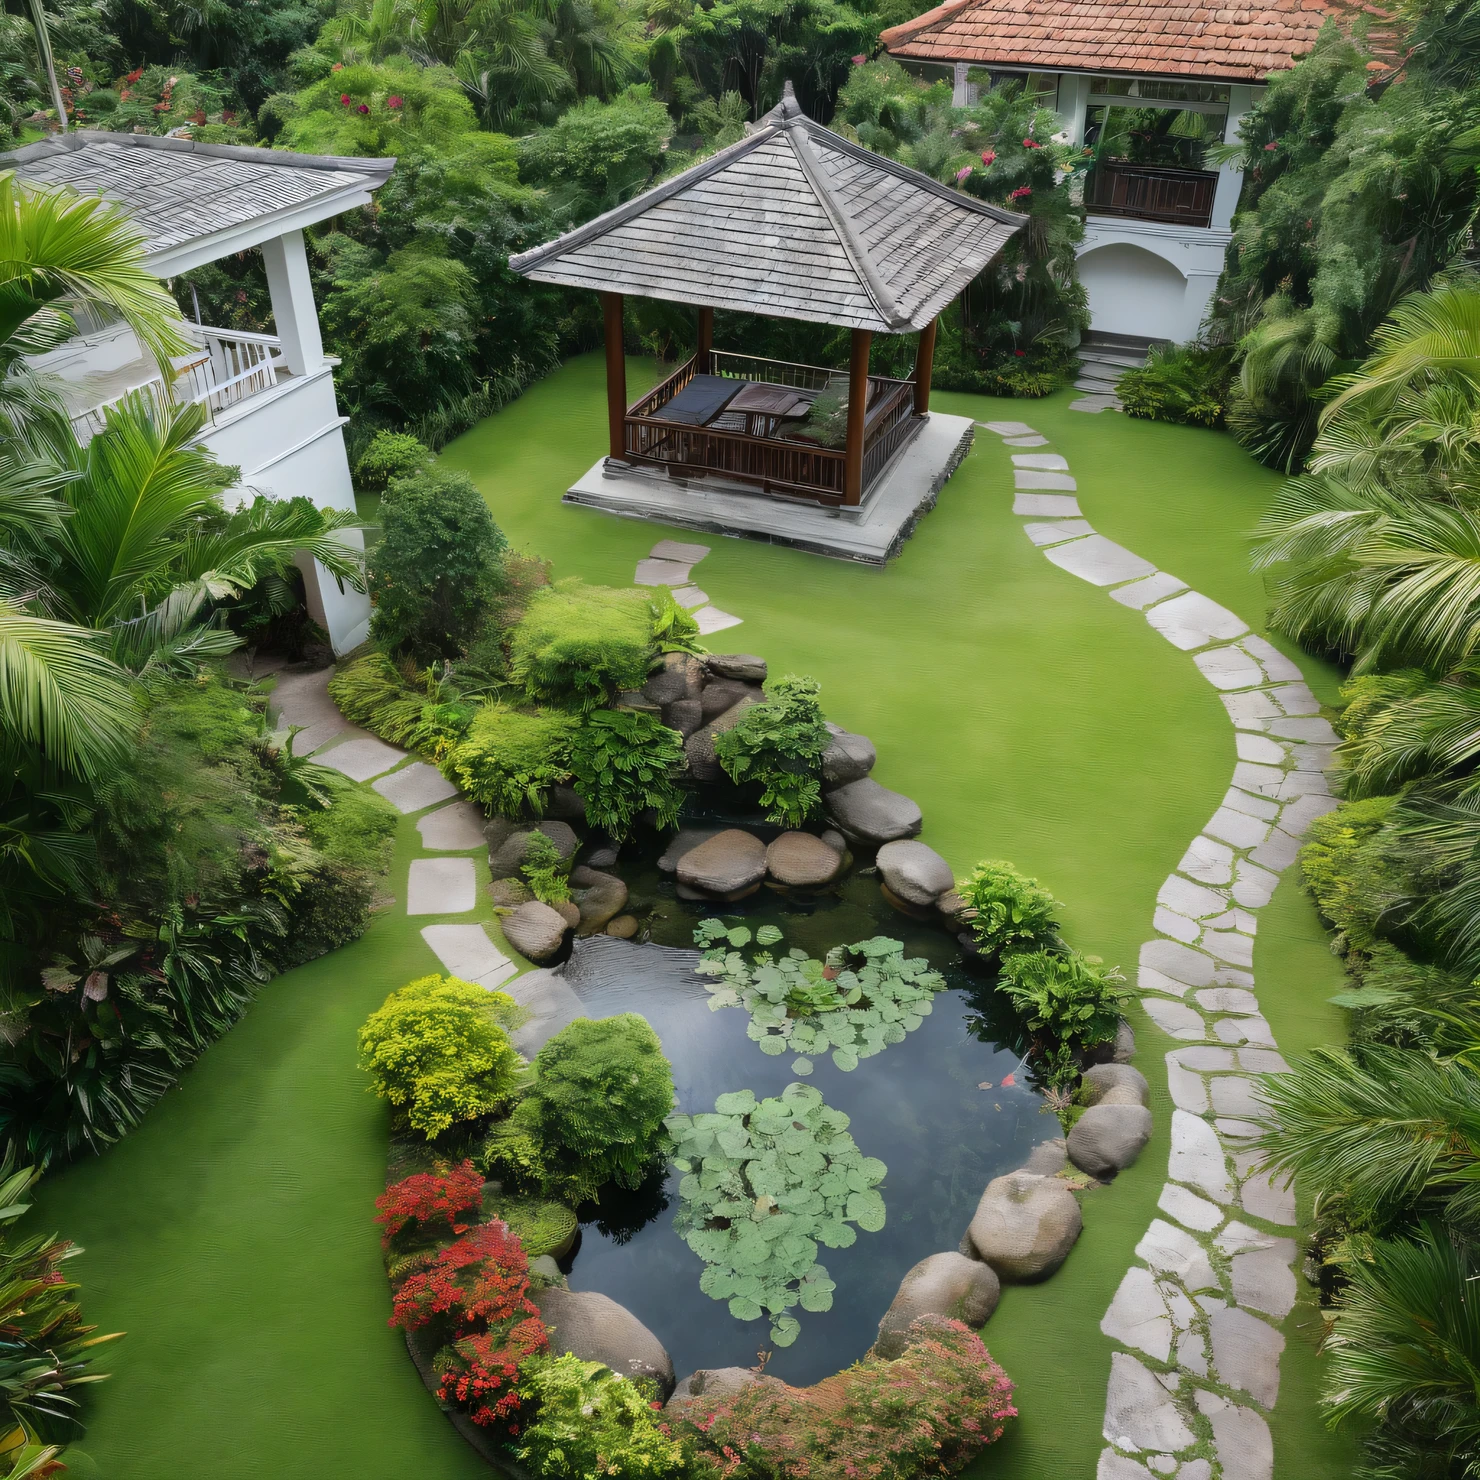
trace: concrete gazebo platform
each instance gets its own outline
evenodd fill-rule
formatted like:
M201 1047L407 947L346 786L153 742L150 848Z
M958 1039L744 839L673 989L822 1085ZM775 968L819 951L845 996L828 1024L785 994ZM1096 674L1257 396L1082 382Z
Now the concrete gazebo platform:
M511 268L534 280L597 291L604 306L610 452L565 494L566 501L633 517L784 543L843 558L882 564L898 548L963 457L971 439L971 420L929 412L929 395L937 317L995 258L1025 218L976 199L851 142L808 119L787 84L782 101L744 139L557 240L510 259ZM628 404L623 348L623 299L628 293L692 304L697 312L696 353L646 395ZM794 319L851 331L848 369L789 363L714 346L715 309ZM917 336L914 371L907 379L876 374L869 369L872 339L877 334ZM824 398L846 403L846 434L830 415L813 420L813 407Z

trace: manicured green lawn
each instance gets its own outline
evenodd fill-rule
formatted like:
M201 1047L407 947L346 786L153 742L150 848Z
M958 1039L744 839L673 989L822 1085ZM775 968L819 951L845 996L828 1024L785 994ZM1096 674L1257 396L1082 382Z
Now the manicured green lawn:
M79 1266L94 1319L131 1333L108 1357L118 1376L99 1398L88 1446L110 1480L163 1474L392 1477L473 1473L474 1462L437 1415L384 1322L388 1304L369 1213L383 1158L383 1119L354 1070L354 1028L386 991L434 964L403 915L393 910L358 945L273 983L242 1026L209 1056L131 1140L105 1158L52 1180L44 1217L89 1247ZM927 840L962 871L980 857L1009 857L1064 899L1072 941L1130 969L1150 926L1155 891L1224 793L1235 760L1232 731L1212 688L1141 617L1046 562L1013 517L1009 452L986 433L899 559L882 572L749 542L720 539L694 575L716 605L745 619L714 645L767 655L774 672L807 672L821 681L828 715L876 740L879 779L921 803ZM1037 404L940 395L940 409L1030 421L1071 462L1086 515L1100 530L1261 625L1263 594L1247 563L1247 533L1276 482L1224 436L1068 411L1068 393ZM1156 1090L1157 1136L1134 1169L1086 1200L1086 1232L1062 1272L1043 1287L1009 1289L986 1340L1020 1386L1021 1421L979 1470L1025 1480L1093 1475L1111 1350L1097 1325L1148 1221L1165 1172L1169 1110L1158 1060L1169 1044L1142 1020L1140 1062ZM472 473L513 542L552 559L557 574L622 585L657 538L697 536L562 506L559 495L601 452L606 430L599 358L580 359L447 449L444 464ZM1335 973L1315 919L1291 878L1266 914L1255 962L1267 1011L1287 1051L1340 1035L1339 1015L1323 1005ZM1323 1434L1315 1414L1312 1312L1292 1316L1276 1432L1278 1472L1323 1480L1349 1472L1349 1450ZM1323 698L1333 681L1302 659ZM390 888L404 887L405 841ZM654 369L632 364L634 390Z

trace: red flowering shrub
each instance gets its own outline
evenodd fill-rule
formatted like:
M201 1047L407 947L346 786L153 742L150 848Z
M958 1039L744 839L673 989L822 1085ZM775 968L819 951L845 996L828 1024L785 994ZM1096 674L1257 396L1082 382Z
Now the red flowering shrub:
M1010 1380L991 1357L978 1335L957 1321L927 1315L911 1326L912 1345L894 1362L872 1358L813 1387L801 1390L776 1383L751 1384L732 1400L706 1411L700 1401L690 1407L686 1426L694 1446L694 1474L702 1480L724 1480L762 1473L783 1480L905 1480L912 1476L957 1474L1004 1432L1006 1421L1016 1416Z
M412 1332L435 1322L449 1335L447 1345L437 1354L438 1397L465 1410L479 1425L513 1424L520 1400L515 1384L519 1362L547 1349L547 1333L529 1296L528 1260L520 1243L504 1223L496 1221L471 1229L407 1276L395 1293L390 1324Z
M382 1243L384 1247L410 1224L424 1225L437 1221L446 1221L458 1235L464 1231L465 1220L457 1215L480 1209L483 1181L470 1160L465 1159L457 1168L438 1166L436 1173L417 1173L392 1185L376 1201L377 1221L383 1228Z

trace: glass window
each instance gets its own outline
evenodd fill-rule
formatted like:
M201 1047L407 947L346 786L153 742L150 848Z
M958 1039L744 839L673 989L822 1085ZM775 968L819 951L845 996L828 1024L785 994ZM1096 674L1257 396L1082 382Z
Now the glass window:
M1194 102L1227 104L1229 96L1229 85L1218 83L1119 77L1096 77L1091 79L1090 90L1092 96L1140 98L1171 102Z

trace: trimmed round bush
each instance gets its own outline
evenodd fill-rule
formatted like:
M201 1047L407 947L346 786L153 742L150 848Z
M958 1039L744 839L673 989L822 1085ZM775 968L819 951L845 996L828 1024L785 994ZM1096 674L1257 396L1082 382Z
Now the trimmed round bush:
M619 690L640 688L646 681L655 651L653 601L647 591L587 586L573 577L534 593L513 632L510 645L512 676L536 699L587 710L598 707Z

